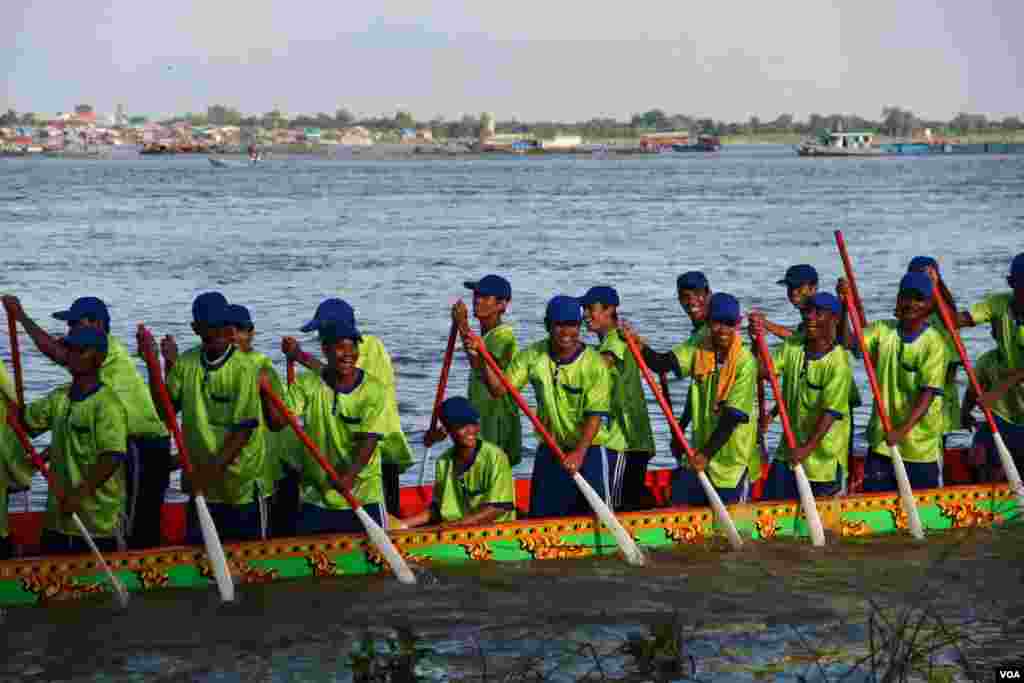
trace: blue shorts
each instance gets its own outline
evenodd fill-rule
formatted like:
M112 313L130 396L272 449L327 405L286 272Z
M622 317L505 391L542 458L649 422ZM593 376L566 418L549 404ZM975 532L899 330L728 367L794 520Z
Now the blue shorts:
M873 451L869 451L864 466L863 492L868 493L893 492L899 490L891 458L879 454ZM938 462L927 463L911 462L903 461L912 489L933 489L940 487L940 466Z
M529 517L581 515L590 514L592 510L572 478L565 470L557 458L543 443L537 448L531 480L530 507ZM626 458L618 452L606 449L602 446L591 446L587 452L579 472L604 502L614 509L620 500Z
M673 471L671 485L672 499L672 505L705 506L711 505L700 482L697 472L688 468L679 467ZM720 488L712 484L722 501L726 505L741 502L746 486L747 471L745 471L737 485L731 488Z
M241 541L264 540L268 537L269 517L266 501L258 498L250 504L236 505L208 502L208 507L222 541ZM190 499L188 506L186 544L200 546L203 542L202 535L194 502Z
M795 473L788 463L776 459L772 464L763 491L762 500L799 500L799 493L797 487ZM831 497L837 495L842 487L842 471L841 466L837 464L835 480L830 482L821 482L809 481L814 498Z
M302 503L296 523L296 534L301 535L326 534L333 533L365 533L365 528L354 511L350 509L330 509L307 503ZM370 503L363 506L364 510L383 528L387 530L387 516L384 505L380 503Z
M1024 465L1024 426L1014 424L993 413L997 427L1018 469ZM982 446L986 451L986 461L989 466L1001 466L1001 461L990 428L986 422L982 422L977 429L971 446Z

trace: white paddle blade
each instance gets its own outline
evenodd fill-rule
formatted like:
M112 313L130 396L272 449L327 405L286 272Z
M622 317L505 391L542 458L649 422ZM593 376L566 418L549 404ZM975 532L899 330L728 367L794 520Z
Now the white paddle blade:
M117 600L121 608L127 607L129 600L129 594L126 588L120 580L112 571L96 545L91 535L77 513L72 513L72 519L106 575L112 586Z
M731 517L717 492L704 471L699 471L698 476L699 480L712 507L715 515L724 528L725 532L730 544L734 550L738 550L743 546L743 542L735 525Z
M810 484L802 464L798 463L794 468L795 477L802 507L808 523L812 544L817 547L825 545L825 539L823 527Z
M901 503L908 517L910 532L915 539L920 540L924 539L924 532L907 473L898 446L890 446L890 453L897 481Z
M369 539L382 555L399 581L404 584L413 585L417 583L416 577L398 551L387 534L376 521L370 517L362 506L355 509L355 513L365 528Z
M1000 433L997 430L993 435L999 454L1002 466L1007 478L1008 483L1011 490L1017 498L1018 512L1024 514L1024 487L1014 461Z
M421 463L418 481L418 486L422 486L424 481L425 473L428 461L429 461L431 456L432 446L425 448L424 456Z
M587 481L577 472L573 476L574 481L600 520L612 533L627 562L634 566L644 566L646 559L644 554L632 537L617 519L610 508L598 495Z
M235 597L235 587L227 563L225 554L215 525L203 495L196 495L194 499L206 551L222 601L231 603Z

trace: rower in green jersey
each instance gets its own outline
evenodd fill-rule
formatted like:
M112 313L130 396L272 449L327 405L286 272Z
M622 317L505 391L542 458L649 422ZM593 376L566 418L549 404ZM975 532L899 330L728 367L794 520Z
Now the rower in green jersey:
M485 440L481 434L481 416L469 400L458 395L444 401L441 408L441 420L454 445L436 461L432 503L428 508L419 514L403 519L399 526L405 529L434 523L444 526L467 525L484 525L515 520L515 487L508 456L496 445Z
M934 488L941 485L940 453L943 426L942 397L948 362L948 343L943 332L930 325L929 318L932 311L934 286L928 276L921 272L910 272L901 279L895 314L896 320L877 321L866 329L864 335L865 344L874 361L882 399L892 424L892 431L886 435L875 405L868 427L869 453L865 463L864 492L881 492L898 490L888 445L899 445L912 488Z
M491 396L481 375L482 367L480 357L467 354L471 367L468 391L468 399L480 414L480 431L482 439L497 446L509 456L512 467L521 461L522 434L519 411L509 395L496 400ZM481 327L480 333L488 350L504 371L519 348L511 326L501 321L511 299L511 287L507 280L493 273L473 282L464 282L465 286L473 291L473 312ZM460 330L468 330L468 312L465 304L460 301L453 306L452 313L453 319ZM441 438L444 434L427 434L424 439L427 446Z
M1024 369L1024 252L1014 257L1010 267L1010 273L1006 280L1012 291L990 294L967 311L961 311L958 315L958 323L961 327L978 325L988 323L993 327L1000 326L1000 338L999 345L1009 369Z
M838 299L830 293L818 292L805 303L804 332L792 335L773 354L773 365L782 379L782 392L797 445L792 451L786 439L781 440L764 487L763 498L769 500L796 500L799 496L792 467L798 462L803 465L815 497L830 497L840 492L844 473L848 467L848 447L850 427L850 395L853 379L849 352L836 342L838 325L843 310ZM755 336L763 333L764 321L762 313L752 312L750 316L752 332Z
M622 499L617 506L625 510L650 509L657 503L645 484L647 467L655 452L655 444L640 371L635 359L628 349L619 329L618 307L620 303L619 295L614 288L606 286L591 287L580 299L584 309L584 316L590 330L598 336L600 343L598 350L610 372L613 385L611 417L619 426L625 441L625 464L622 488Z
M54 313L53 317L67 323L69 333L82 326L96 328L107 336L108 348L105 361L99 372L100 381L112 389L124 405L128 418L129 439L126 475L128 508L127 540L129 548L140 549L159 546L161 542L161 513L171 469L170 438L135 362L122 342L110 332L111 322L108 308L102 300L94 297L83 297L75 300L69 309ZM44 330L24 312L16 296L3 298L17 313L18 318L38 349L54 362L66 367L68 352L59 340Z
M2 360L0 360L0 560L12 558L14 551L14 547L10 537L8 518L8 487L17 488L25 488L30 486L32 477L32 469L13 431L9 426L7 420L9 410L16 410L17 403L15 387L9 376Z
M379 444L383 441L389 387L370 373L358 367L361 335L356 327L347 321L335 320L322 323L318 330L326 365L319 372L305 371L286 392L289 409L302 419L306 432L339 475L341 483L336 484L315 458L307 455L302 461L301 508L297 523L297 534L362 532L364 527L339 491L349 489L371 517L386 529L387 523ZM282 340L282 349L287 353L297 346L295 338L287 337ZM284 420L275 420L275 428L284 428Z
M391 358L380 339L372 335L364 334L359 345L359 367L389 387L387 403L384 414L383 438L379 446L381 454L387 510L397 516L400 508L400 474L413 464L413 453L402 428L397 402L395 377ZM319 305L313 318L300 329L304 332L316 331L322 324L331 321L341 321L354 327L356 323L354 311L348 303L340 299L332 298L325 300ZM296 344L294 354L289 356L307 368L319 372L323 367L314 356L302 352L301 347Z
M192 494L204 493L217 528L225 540L266 539L268 522L266 499L272 490L266 459L265 444L260 428L263 412L259 383L262 369L257 360L239 351L234 342L234 331L227 325L226 301L220 293L208 292L197 297L193 303L193 330L200 338L201 344L178 357L173 337L167 336L160 342L166 361L173 364L168 373L166 385L175 409L182 412L182 430L192 464L192 473L184 482ZM190 544L202 542L194 505L190 504L186 536ZM151 376L150 387L155 392L156 382Z
M563 464L542 440L537 449L531 483L530 517L584 514L591 510L570 475L579 472L609 506L620 494L624 459L621 454L626 444L618 424L610 420L612 392L611 374L597 351L584 345L579 339L582 316L579 301L573 297L557 296L549 300L544 321L550 337L518 351L504 373L509 383L518 390L531 383L535 394L538 417L556 441L559 448L566 457ZM503 397L508 391L489 366L484 365L484 379L493 397ZM479 353L480 338L471 339L464 337L463 344L474 353Z
M764 330L783 340L794 334L802 334L805 327L807 306L811 298L818 293L819 277L817 270L809 264L798 264L788 268L783 279L779 280L777 284L786 286L788 300L801 316L801 321L796 328L789 328L779 324L764 320Z
M107 337L102 331L86 326L80 326L63 339L66 365L72 376L72 384L62 386L28 405L24 414L25 425L34 436L51 430L50 469L56 489L49 490L41 550L43 554L88 553L89 548L70 516L76 512L101 551L124 550L123 526L126 500L124 463L127 458L128 418L122 401L111 388L100 381L99 375L108 347Z
M990 408L999 431L1019 471L1024 465L1024 372L1024 368L1010 369L998 338L1002 333L1002 325L992 325L991 333L998 346L982 355L976 362L975 370L983 392L980 402ZM969 459L975 470L976 483L994 480L1006 480L990 427L984 420L978 425L971 411L980 401L972 387L968 387L961 409L962 423L967 430L975 431Z
M294 535L299 503L299 474L304 449L292 430L286 429L274 432L267 428L267 420L261 420L260 431L265 443L268 480L274 488L269 500L270 512L271 536L282 537ZM271 359L264 354L255 350L253 345L256 334L255 326L248 308L238 304L229 304L226 309L228 324L234 334L234 342L239 351L254 359L267 376L276 395L285 397L285 389ZM264 414L267 405L264 401Z

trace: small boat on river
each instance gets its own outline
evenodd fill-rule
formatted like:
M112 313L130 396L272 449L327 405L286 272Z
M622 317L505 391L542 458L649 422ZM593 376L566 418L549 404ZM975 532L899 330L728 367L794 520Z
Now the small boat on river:
M706 134L700 134L695 144L673 144L671 147L674 152L717 152L721 150L722 145L719 137L714 135Z
M592 515L574 517L529 519L483 526L427 527L389 532L401 555L413 566L427 567L448 564L581 558L607 556L611 562L620 554L615 539ZM336 534L228 544L224 546L234 582L241 584L356 575L371 575L389 571L387 563L363 534ZM165 504L162 530L168 545L150 550L107 554L107 563L131 592L144 592L175 588L210 589L215 583L203 546L184 546L185 504ZM109 597L110 586L93 555L25 557L0 562L0 606L47 605L84 598ZM923 527L930 532L1001 524L1019 517L1016 500L1005 482L914 491ZM711 508L679 506L618 513L617 518L643 548L665 550L718 543L721 539ZM861 493L816 501L824 527L840 540L907 533L907 517L897 492L876 494ZM751 542L809 538L809 530L798 501L749 502L728 507L741 534ZM13 512L10 521L14 543L28 555L38 547L43 512ZM401 489L402 515L412 515L430 504L432 488L411 486ZM671 469L649 471L646 483L660 506L670 504ZM965 481L964 450L950 449L944 458L948 481ZM528 508L530 481L517 480L517 503L520 513Z

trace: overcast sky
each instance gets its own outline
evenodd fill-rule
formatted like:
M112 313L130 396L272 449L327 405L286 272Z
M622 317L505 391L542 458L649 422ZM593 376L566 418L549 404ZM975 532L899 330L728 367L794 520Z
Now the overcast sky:
M771 119L781 113L853 113L878 118L884 105L907 106L920 116L948 119L961 110L998 116L1023 114L1024 0L801 0L692 2L579 2L575 0L520 0L511 3L394 1L175 0L165 3L130 0L5 0L0 27L0 64L7 76L0 106L45 113L68 110L83 101L106 113L122 102L130 113L159 114L203 110L210 103L223 103L254 114L278 107L291 114L349 108L358 115L392 114L401 107L422 120L492 111L500 118L578 120L599 116L622 118L651 108L728 120Z

